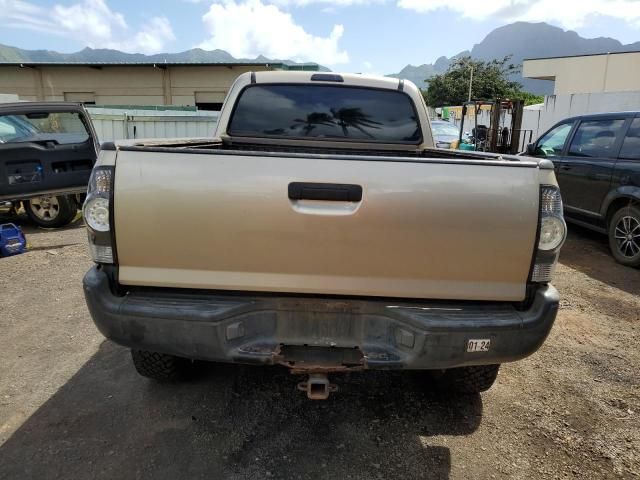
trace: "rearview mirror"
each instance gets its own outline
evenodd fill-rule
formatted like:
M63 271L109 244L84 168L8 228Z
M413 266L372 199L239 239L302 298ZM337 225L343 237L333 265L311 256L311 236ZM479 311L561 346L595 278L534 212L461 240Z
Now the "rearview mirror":
M31 113L27 113L25 116L29 119L45 119L49 118L49 112L33 112Z
M526 151L527 155L533 156L535 155L536 147L535 143L531 143L527 145Z

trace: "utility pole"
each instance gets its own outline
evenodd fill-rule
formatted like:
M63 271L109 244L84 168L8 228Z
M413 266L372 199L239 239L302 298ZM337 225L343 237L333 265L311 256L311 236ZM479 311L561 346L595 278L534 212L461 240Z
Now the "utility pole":
M473 65L471 65L470 68L470 77L469 86L468 99L469 103L471 101L472 93L473 73Z

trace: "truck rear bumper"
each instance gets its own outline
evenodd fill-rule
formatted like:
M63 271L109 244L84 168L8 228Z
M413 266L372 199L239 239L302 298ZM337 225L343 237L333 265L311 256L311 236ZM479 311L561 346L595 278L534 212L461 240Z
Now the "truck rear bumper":
M98 329L109 339L127 347L210 361L253 364L282 364L296 370L401 369L443 369L469 365L496 364L518 360L532 354L542 345L554 322L560 297L552 286L540 287L530 308L521 312L508 303L416 301L395 301L391 299L352 299L188 291L165 289L135 289L125 296L116 296L110 291L107 274L95 266L84 277L84 291L89 310ZM468 340L491 340L488 352L467 352Z

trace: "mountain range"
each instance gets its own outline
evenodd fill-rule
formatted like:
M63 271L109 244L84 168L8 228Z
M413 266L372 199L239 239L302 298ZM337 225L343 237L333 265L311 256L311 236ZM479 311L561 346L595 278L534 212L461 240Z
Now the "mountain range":
M85 48L77 52L67 54L48 50L27 50L0 44L0 62L75 62L79 63L102 62L115 62L174 63L249 63L253 62L282 63L289 65L300 65L299 63L289 60L269 59L261 55L253 59L237 59L227 52L219 49L209 51L198 48L176 53L163 53L151 55L136 53L128 53L111 49L99 49ZM319 66L320 70L329 70L325 67Z
M453 57L440 57L432 64L408 65L399 72L388 76L409 79L422 88L427 86L425 80L436 74L444 73L455 58L465 56L480 60L501 59L511 54L510 63L521 66L523 59L631 51L640 50L640 42L626 45L612 38L602 37L589 39L581 37L575 31L569 31L544 23L515 22L495 29L470 50L461 52ZM553 93L553 82L543 80L523 79L519 73L511 78L521 83L524 90L540 95Z
M432 64L408 65L399 72L387 76L409 79L423 89L428 85L424 81L436 74L444 73L455 58L463 56L470 56L475 59L484 60L500 59L511 54L511 63L521 65L523 59L532 58L577 55L640 50L640 42L626 45L612 38L600 37L591 39L583 38L573 31L569 31L544 23L515 22L495 29L471 49L448 58L443 56L439 58ZM150 55L125 53L117 50L86 48L80 51L66 54L47 50L26 50L10 46L0 45L0 62L26 62L31 61L54 62L158 62L228 63L257 62L281 63L292 65L299 64L290 60L269 59L261 55L253 59L237 59L227 52L219 49L210 51L197 48L177 53L165 53ZM516 74L511 78L522 83L524 90L538 94L548 94L553 92L553 82L541 80L523 79L520 74ZM327 71L327 67L319 66L320 70Z

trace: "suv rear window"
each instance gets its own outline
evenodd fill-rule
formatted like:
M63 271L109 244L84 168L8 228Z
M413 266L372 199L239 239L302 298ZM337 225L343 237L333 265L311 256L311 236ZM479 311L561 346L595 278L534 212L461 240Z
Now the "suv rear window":
M53 142L59 144L74 144L86 142L89 138L89 134L79 114L74 112L42 113L37 112L20 115L0 115L0 143L48 142Z
M403 92L368 88L322 85L250 85L241 94L236 103L227 131L228 135L237 136L317 139L322 138L340 140L393 143L418 144L422 141L419 121L410 97Z

